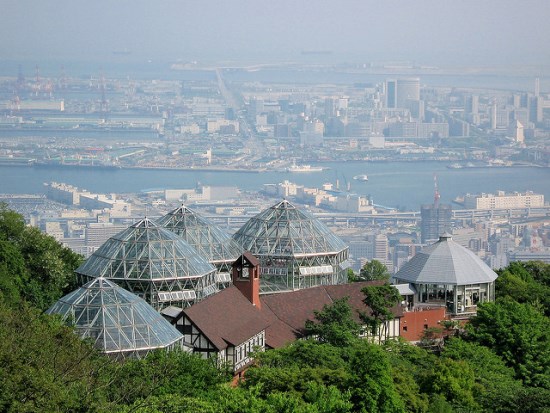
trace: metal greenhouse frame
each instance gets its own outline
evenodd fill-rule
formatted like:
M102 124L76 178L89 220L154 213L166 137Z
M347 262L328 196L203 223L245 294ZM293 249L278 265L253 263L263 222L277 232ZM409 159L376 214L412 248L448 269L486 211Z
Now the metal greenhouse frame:
M108 278L124 288L143 298L157 310L172 305L187 307L217 292L216 277L216 268L180 237L170 231L159 226L146 218L109 239L96 251L75 271L81 283L100 277Z
M66 321L74 326L76 331L81 337L90 339L100 351L116 358L137 357L143 357L150 351L161 348L168 349L179 347L183 348L183 336L166 320L156 311L142 299L100 276L63 297L46 312L50 314L58 314Z
M248 221L234 234L233 239L242 246L243 250L248 250L261 261L261 282L260 289L261 293L265 293L303 289L320 285L331 285L347 283L347 271L348 247L321 222L308 213L300 210L284 199L283 201L265 210Z
M242 253L240 247L230 236L208 220L186 206L182 205L160 218L156 221L159 225L175 233L181 237L211 263L217 268L218 272L217 277L218 287L223 288L230 284L231 265Z

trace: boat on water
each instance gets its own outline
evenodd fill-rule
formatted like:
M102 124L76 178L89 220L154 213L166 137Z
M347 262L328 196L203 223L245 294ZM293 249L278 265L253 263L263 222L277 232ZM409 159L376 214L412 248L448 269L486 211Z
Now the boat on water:
M363 181L368 181L368 176L365 174L359 174L361 175L357 175L353 177L354 180Z
M318 172L323 171L323 167L317 167L309 165L294 165L296 164L292 165L287 168L287 172Z
M475 164L471 162L467 162L466 164L454 163L450 165L447 166L448 169L458 169L471 168L475 168L476 166Z

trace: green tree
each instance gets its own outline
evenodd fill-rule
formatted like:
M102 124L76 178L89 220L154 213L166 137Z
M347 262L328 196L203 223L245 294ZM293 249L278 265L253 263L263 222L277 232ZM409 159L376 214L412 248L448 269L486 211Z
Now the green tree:
M354 340L356 340L360 332L360 325L354 321L353 316L352 309L348 302L349 297L335 300L333 303L324 306L321 311L314 311L315 321L307 320L305 326L306 334L310 336L316 336L319 341L329 343L335 346L347 346Z
M392 310L401 300L401 296L395 287L387 283L380 285L373 285L365 287L361 290L365 296L363 301L368 308L365 312L361 314L361 318L369 328L373 341L377 336L381 342L386 334L386 322L394 318Z
M407 412L416 413L425 413L430 405L430 395L419 386L424 382L424 378L430 374L437 360L437 356L433 353L404 341L398 340L399 341L389 340L383 346L392 367L392 374L395 387L404 403Z
M18 247L13 242L5 240L0 240L0 300L10 305L16 306L20 304L21 298L21 292L24 287L25 281L28 277L24 259Z
M498 297L508 297L520 303L542 304L546 316L550 316L550 264L534 261L528 262L513 262L507 267L498 271L499 275L496 281L496 293Z
M405 406L396 389L393 381L391 367L386 353L382 347L377 345L371 344L363 340L355 343L349 364L353 374L350 383L351 399L354 404L354 411L374 413L396 413L405 411Z
M347 273L347 277L348 283L351 283L361 281L352 268L348 268Z
M352 411L353 405L350 399L350 391L342 392L335 386L326 386L313 382L309 383L303 397L305 401L314 406L319 413L344 413Z
M361 269L359 277L360 280L369 281L381 280L387 282L390 278L390 274L387 268L384 264L377 260L374 259L366 263Z
M536 281L546 286L550 286L550 264L540 261L529 261L524 263L523 263L525 267L533 277Z
M6 307L0 304L0 412L35 412L90 411L104 405L103 389L107 378L103 373L111 361L100 356L90 343L81 340L72 329L67 327L57 318L43 314L22 304L16 309Z
M23 216L9 209L6 203L0 203L0 240L16 242L20 240L24 231L26 227L25 222Z
M550 389L550 319L544 316L540 310L529 304L521 304L509 298L505 298L489 303L485 303L478 307L477 314L466 327L470 338L475 341L494 350L516 373L516 377L520 378L525 384Z
M295 412L300 413L307 413L326 412L322 409L324 405L322 401L326 396L319 394L321 400L310 403L304 400L300 394L287 392L274 392L260 397L257 387L247 388L239 387L234 389L224 386L219 389L220 390L209 395L209 400L216 405L219 413L275 413L284 412L291 413ZM340 410L337 402L331 405L337 408L336 412L347 412L350 410Z
M447 340L441 354L442 358L450 358L456 361L467 361L474 373L475 385L473 394L476 401L485 411L498 412L511 412L526 411L521 408L524 404L521 400L523 389L522 382L516 379L514 370L506 365L502 359L490 349L481 345L458 338Z
M215 413L222 412L212 402L199 398L183 396L176 394L167 394L159 396L151 396L145 399L140 399L127 406L118 406L117 413L186 413L190 412L197 413Z
M29 276L24 292L24 297L40 309L46 309L54 303L63 295L77 288L74 271L82 261L82 257L61 244L52 237L42 233L36 228L26 228L24 237L19 243L21 251L25 261Z
M433 367L423 379L421 387L424 392L434 395L436 394L444 396L446 400L454 406L467 409L473 409L477 407L474 397L474 389L475 383L473 370L466 361L462 360L457 361L447 358L437 358Z
M259 388L259 394L264 397L273 392L297 392L301 394L305 392L307 383L314 382L327 386L333 385L340 389L345 390L349 377L348 365L343 356L347 349L312 340L300 340L286 347L257 354L256 364L247 371L243 386L247 388Z
M41 310L45 310L64 294L76 289L74 270L82 263L82 257L63 246L52 237L42 233L36 228L26 227L22 216L8 209L4 205L0 205L0 283L3 299L7 302L13 302L21 299L25 300Z
M429 407L426 413L455 413L455 410L451 404L447 401L443 395L439 394L434 394L430 399Z
M444 329L441 327L429 327L422 332L421 341L420 339L419 345L422 347L432 351L438 351L442 348L443 344L443 339Z
M115 370L111 372L113 382L109 389L109 399L113 404L131 405L140 400L146 400L153 396L175 395L185 397L195 397L203 395L220 384L229 381L230 377L217 369L212 360L205 360L196 355L190 354L182 350L167 351L163 350L156 350L143 359L130 359L121 364L114 365Z

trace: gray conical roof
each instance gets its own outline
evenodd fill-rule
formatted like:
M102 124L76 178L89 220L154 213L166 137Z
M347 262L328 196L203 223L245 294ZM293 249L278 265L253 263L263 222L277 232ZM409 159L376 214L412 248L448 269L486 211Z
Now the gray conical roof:
M159 226L149 219L145 218L109 239L96 251L77 269L75 273L91 277L104 277L115 280L158 280L182 278L197 278L215 272L215 267L211 264L192 247L181 238L172 232Z
M130 352L141 354L154 349L181 345L183 337L176 329L148 304L142 299L100 276L63 297L50 308L47 313L61 315L64 319L73 323L78 334L83 338L90 338L96 347L104 353L126 353Z
M333 234L328 227L308 213L297 208L289 202L284 200L254 216L234 234L233 239L245 250L251 251L254 255L291 256L298 256L316 254L335 254L348 248L343 241Z
M175 233L181 237L211 263L232 262L241 255L240 248L236 242L226 233L209 221L191 209L182 205L157 220L159 225Z
M408 281L415 284L437 284L460 285L476 284L492 282L497 278L497 274L493 271L477 256L473 252L453 241L450 235L446 234L440 237L439 241L425 248L417 254L398 271L394 278L399 280Z

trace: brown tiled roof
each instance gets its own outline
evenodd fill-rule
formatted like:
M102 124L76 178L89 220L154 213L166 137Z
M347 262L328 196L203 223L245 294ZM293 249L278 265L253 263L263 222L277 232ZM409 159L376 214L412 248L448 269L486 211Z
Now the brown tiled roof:
M219 350L227 348L227 344L238 345L265 329L266 333L266 346L273 348L281 347L303 336L305 332L305 321L314 319L314 311L320 311L324 306L344 297L349 297L349 302L353 310L355 321L360 322L359 312L368 312L368 308L363 304L364 295L360 290L369 285L379 285L383 282L374 281L339 285L321 286L295 291L261 296L261 311L250 303L236 287L232 286L182 311L212 343ZM402 316L402 310L400 306L396 306L393 310L394 315L398 317Z
M305 321L314 319L314 311L321 311L324 305L330 304L335 300L345 297L349 297L349 303L353 311L355 320L361 322L359 312L368 312L368 308L363 304L364 294L360 291L365 287L371 285L380 285L384 282L372 281L339 285L321 286L295 291L261 296L262 312L269 323L266 333L266 345L273 348L279 347L304 335ZM396 317L402 316L402 310L400 306L395 306L392 311Z
M269 308L274 315L292 329L304 333L305 321L313 318L313 310L322 309L323 306L331 303L332 301L323 287L314 287L295 291L261 296L262 309L265 307Z
M244 342L268 327L268 323L265 317L256 307L252 305L236 287L232 286L227 288L203 301L183 310L183 312L191 321L212 343L218 350L222 350L226 348L228 343L235 346Z
M241 256L234 261L233 265L234 265L240 262L243 256L252 266L256 266L260 264L260 261L249 251L245 251Z
M361 290L365 287L375 285L383 285L385 281L366 281L340 285L333 285L324 287L327 292L333 301L345 297L349 297L348 301L353 311L355 320L357 322L363 323L362 322L359 316L360 313L368 313L368 308L363 302L365 295ZM397 305L391 310L395 317L401 317L403 313L401 305Z
M269 326L266 330L266 335L265 339L267 347L274 348L279 348L284 346L295 341L303 336L303 332L292 329L289 325L278 319L276 319L274 323L269 325Z

